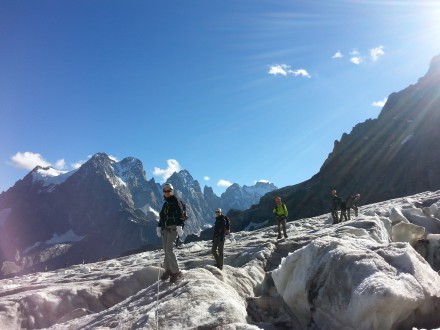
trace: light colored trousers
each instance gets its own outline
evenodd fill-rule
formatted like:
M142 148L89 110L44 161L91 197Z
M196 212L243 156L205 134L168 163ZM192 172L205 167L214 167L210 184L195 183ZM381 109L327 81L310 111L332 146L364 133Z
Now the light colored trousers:
M171 270L172 273L176 273L179 272L179 269L176 256L173 250L174 244L176 240L177 236L176 226L174 225L172 226L166 226L162 231L162 244L165 256L164 257L164 266L165 270Z

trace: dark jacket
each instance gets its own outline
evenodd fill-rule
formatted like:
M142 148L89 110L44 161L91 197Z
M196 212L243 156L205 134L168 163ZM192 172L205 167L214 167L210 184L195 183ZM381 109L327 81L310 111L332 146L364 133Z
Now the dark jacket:
M358 202L360 198L360 194L356 194L348 197L346 202L347 204L347 208L357 207Z
M228 217L222 214L220 216L215 217L214 230L213 239L219 238L221 241L225 240L225 232L226 230L230 230L230 222Z
M343 201L342 198L336 195L332 196L332 206L331 210L337 210L339 209L342 202Z
M179 199L173 195L172 195L165 199L164 203L160 212L160 220L157 227L169 226L174 225L179 226L183 226L182 213L182 207L181 203Z

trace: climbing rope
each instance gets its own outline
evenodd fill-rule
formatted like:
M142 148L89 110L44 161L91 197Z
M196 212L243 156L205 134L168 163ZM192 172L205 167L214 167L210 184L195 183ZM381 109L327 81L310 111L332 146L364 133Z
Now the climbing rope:
M155 313L156 319L156 330L160 329L159 328L159 311L158 307L159 303L160 285L160 274L161 264L159 260L158 274L157 285L157 290L156 305L156 309Z

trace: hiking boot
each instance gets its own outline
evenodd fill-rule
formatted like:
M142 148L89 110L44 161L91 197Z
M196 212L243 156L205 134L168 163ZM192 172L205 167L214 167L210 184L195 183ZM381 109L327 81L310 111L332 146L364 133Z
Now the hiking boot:
M183 274L179 271L175 273L173 273L171 274L170 279L170 283L175 283L182 275Z
M281 235L280 234L277 238L277 239L281 239Z
M166 270L165 271L160 278L160 279L164 281L168 279L172 275L172 271L168 269Z
M284 238L288 238L287 233L286 235L285 233Z

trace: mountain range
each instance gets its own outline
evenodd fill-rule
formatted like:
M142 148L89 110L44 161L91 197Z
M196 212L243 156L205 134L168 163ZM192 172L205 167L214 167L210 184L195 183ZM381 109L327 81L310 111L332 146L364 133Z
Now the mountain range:
M163 200L161 185L153 179L147 180L141 161L130 156L118 162L103 153L97 153L77 170L65 173L50 168L37 167L0 196L0 262L3 266L1 271L3 275L35 269L58 268L65 265L115 257L139 249L147 249L157 246L161 243L154 233ZM174 187L175 194L184 200L188 206L189 220L185 228L186 234L198 234L214 222L214 210L221 206L226 213L231 207L247 208L257 203L262 195L277 188L272 184L260 182L251 187L235 184L230 187L219 197L214 194L212 188L205 186L203 193L197 180L194 180L186 169L173 174L168 180Z
M214 220L213 212L218 206L231 218L233 231L248 230L271 225L274 197L280 195L288 208L290 221L319 215L328 212L331 206L331 190L336 189L343 198L355 193L361 193L361 204L367 204L440 188L440 176L438 169L440 154L440 59L440 55L433 58L427 74L416 83L399 92L391 94L377 119L371 119L356 125L349 134L343 134L342 138L334 143L334 148L316 175L301 183L277 189L273 184L260 182L250 187L233 184L220 197L215 195L211 187L202 188L186 169L174 174L167 180L174 185L175 194L187 203L190 219L185 228L185 236L193 234L191 240L209 237L208 231ZM142 164L137 158L129 157L117 162L104 153L97 153L77 170L62 174L51 168L37 167L0 196L0 262L2 266L1 275L5 275L47 267L58 268L65 265L114 257L141 249L147 249L159 246L159 240L155 235L159 210L162 204L161 186L153 179L147 180Z

